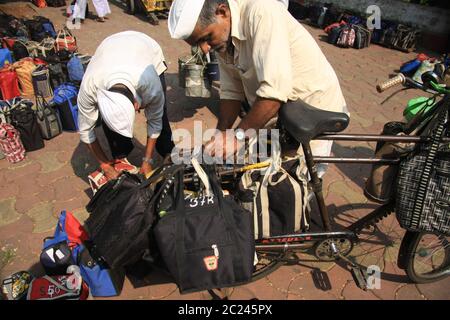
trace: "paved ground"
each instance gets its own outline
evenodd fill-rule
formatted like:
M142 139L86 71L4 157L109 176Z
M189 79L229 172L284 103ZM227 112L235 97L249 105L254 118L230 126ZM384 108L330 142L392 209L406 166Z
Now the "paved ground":
M82 222L89 215L84 208L91 194L86 176L95 169L95 163L84 146L80 145L78 134L64 133L54 139L46 142L45 148L28 154L26 161L11 166L6 160L0 161L0 279L16 271L30 269L38 274L40 269L38 265L42 239L52 234L59 212L64 209L73 211ZM450 299L450 278L436 283L425 285L416 285L409 282L404 272L397 267L396 260L399 245L403 232L398 226L395 217L391 216L380 224L379 229L365 233L363 242L355 248L354 253L366 265L376 264L382 268L381 289L364 292L356 287L351 275L342 267L333 263L320 263L308 261L303 265L285 266L265 278L247 285L224 290L218 293L231 299L386 299ZM363 50L341 49L323 42L324 32L307 26L320 45L338 74L351 114L351 123L347 133L378 133L386 121L401 119L402 108L409 99L420 93L416 92L400 93L383 105L379 105L389 94L376 94L375 85L386 78L405 61L414 56L375 45ZM142 18L126 15L122 2L111 0L112 18L104 24L88 19L76 33L81 53L92 54L101 40L112 33L132 29L145 32L159 42L162 47L169 66L167 74L169 117L172 128L184 128L192 131L194 120L201 120L204 128L214 128L216 121L217 102L213 99L188 99L178 86L177 58L189 52L189 47L182 42L171 40L168 34L166 21L162 21L159 26L152 26ZM332 165L325 179L326 198L335 223L344 226L376 206L363 196L361 190L370 168L366 166ZM160 273L147 277L148 283L134 286L127 278L120 299L212 299L208 292L180 295L174 283L169 283ZM65 21L64 9L52 8L38 9L21 2L0 7L14 14L32 15L37 13L49 17L59 29ZM335 144L333 151L336 156L370 156L374 145L367 143L340 143ZM139 153L145 140L144 118L140 114L135 134L137 147L129 158L139 164ZM332 287L327 290L318 289L313 279L312 268L319 268L327 274Z

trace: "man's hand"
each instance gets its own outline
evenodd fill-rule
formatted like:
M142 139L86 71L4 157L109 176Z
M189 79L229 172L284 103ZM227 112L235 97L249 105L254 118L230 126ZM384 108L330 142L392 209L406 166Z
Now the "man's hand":
M104 174L108 179L109 180L117 179L120 175L121 173L116 170L111 164L107 163L102 163L100 166Z
M140 169L139 172L140 173L147 177L152 171L153 169L151 165L147 162L145 160L142 164Z
M242 146L238 142L234 134L228 134L224 131L222 131L217 133L212 137L210 141L205 144L205 153L213 157L221 157L225 159L232 157L234 157L237 152ZM232 130L228 132L233 132Z

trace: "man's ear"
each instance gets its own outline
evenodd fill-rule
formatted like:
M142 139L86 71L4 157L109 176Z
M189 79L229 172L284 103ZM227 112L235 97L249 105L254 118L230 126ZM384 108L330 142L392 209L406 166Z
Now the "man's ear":
M230 11L228 7L224 4L219 4L216 9L215 14L224 17L228 17L230 15Z
M140 107L140 104L135 100L133 104L133 105L135 109L135 111L139 111Z

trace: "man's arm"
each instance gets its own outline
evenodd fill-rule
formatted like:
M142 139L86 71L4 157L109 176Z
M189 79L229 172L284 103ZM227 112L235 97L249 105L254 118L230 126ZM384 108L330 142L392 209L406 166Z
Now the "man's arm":
M250 129L259 129L263 128L265 124L277 114L281 106L281 102L277 100L259 98L259 96L252 107L250 111L242 120L238 126L238 128L245 130Z
M119 176L119 172L117 172L111 164L100 145L95 135L94 128L98 118L98 110L92 102L88 98L84 90L80 90L77 101L79 112L78 120L80 136L80 140L85 143L91 152L99 163L101 168L108 179L114 179Z
M142 173L145 175L149 174L153 169L151 162L153 155L157 139L158 138L155 138L147 137L147 140L145 152L143 161L141 166L140 173Z
M225 131L226 129L230 129L233 125L235 121L238 116L241 109L241 101L224 99L220 101L219 119L218 120L217 129L221 131Z

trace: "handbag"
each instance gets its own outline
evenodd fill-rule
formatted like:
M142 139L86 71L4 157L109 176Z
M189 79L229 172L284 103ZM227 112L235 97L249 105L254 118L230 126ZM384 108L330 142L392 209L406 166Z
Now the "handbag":
M52 87L51 89L49 71L47 67L43 65L38 65L32 72L32 82L35 95L40 95L44 97L49 97L53 96Z
M400 165L397 183L396 206L397 219L402 227L411 231L425 231L442 234L450 235L450 146L440 143L440 139L444 136L446 127L445 122L447 118L448 100L443 105L443 110L439 112L438 116L435 120L431 122L432 129L432 141L427 145L418 147L416 151L412 153L402 161Z
M49 106L43 96L36 96L36 106L37 110L36 113L37 117L37 121L40 127L41 133L43 138L48 140L53 138L59 135L62 131L62 125L59 117L55 109Z
M204 166L205 170L193 159L194 168L205 186L206 190L204 196L185 197L183 180L184 166L180 165L183 170L178 170L164 187L164 192L156 209L160 218L153 230L156 242L161 254L163 261L177 284L181 293L185 293L197 291L238 285L249 281L252 276L255 250L252 232L251 214L239 206L232 196L224 196L216 176L214 166Z
M64 27L63 29L58 32L56 39L56 47L57 51L60 51L65 49L71 52L73 52L77 51L77 44L76 37L72 35L72 34L67 27Z
M16 107L11 110L11 119L12 123L16 129L20 132L20 137L22 141L24 147L27 152L38 150L44 147L44 142L42 138L39 126L37 122L37 118L34 110L32 110L32 101L22 100Z

